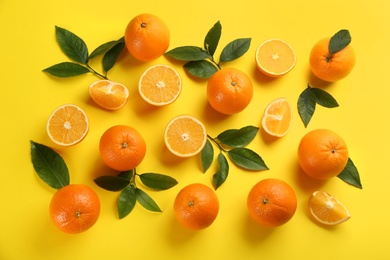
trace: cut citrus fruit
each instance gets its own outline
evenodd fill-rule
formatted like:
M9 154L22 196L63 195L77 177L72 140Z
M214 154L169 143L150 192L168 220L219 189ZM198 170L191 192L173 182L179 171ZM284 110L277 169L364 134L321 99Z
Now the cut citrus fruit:
M79 143L87 135L89 128L89 123L88 118L86 114L82 109L75 105L71 104L65 104L55 109L50 116L47 122L46 128L49 136L51 140L55 143L59 145L66 146L70 146Z
M344 222L350 218L350 214L346 207L337 199L333 196L323 191L315 191L311 196L309 200L309 206L310 212L314 218L318 221L323 224L329 225L333 225L338 224Z
M124 106L128 100L129 92L127 88L123 85L109 80L98 80L90 85L89 90L90 95L93 100L99 105L104 108L111 110L116 110Z
M174 154L180 157L188 157L193 156L197 154L202 150L206 143L207 137L205 126L199 120L192 116L188 115L181 115L172 119L167 125L165 131L164 137L165 143L168 149Z
M180 95L182 83L180 76L177 71L173 68L169 66L165 65L155 65L148 68L142 75L139 81L139 92L142 98L147 102L153 105L158 106L168 105L169 104L176 100L179 95Z
M284 75L290 71L295 66L296 60L296 56L294 51L292 47L286 42L282 40L273 38L265 41L259 45L256 51L256 57L255 57L258 69L265 74L271 77L278 77Z
M262 120L262 126L265 131L269 134L273 136L280 137L286 135L290 127L292 119L292 113L290 104L286 98L278 98L267 105Z

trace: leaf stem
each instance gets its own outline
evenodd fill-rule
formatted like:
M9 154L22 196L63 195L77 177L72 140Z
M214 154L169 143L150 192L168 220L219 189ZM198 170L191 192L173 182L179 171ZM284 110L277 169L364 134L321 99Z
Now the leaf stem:
M213 56L210 55L210 58L209 58L212 63L216 65L219 70L221 70L220 64L215 61Z
M135 188L136 186L135 176L136 177L138 175L136 171L136 168L134 168L132 172L132 175L130 181L130 185L134 186Z
M227 152L216 139L207 134L207 136L211 141L217 145L220 150L220 151Z
M104 79L108 80L107 76L101 74L95 70L87 63L86 65L85 63L86 66L92 73L101 78Z

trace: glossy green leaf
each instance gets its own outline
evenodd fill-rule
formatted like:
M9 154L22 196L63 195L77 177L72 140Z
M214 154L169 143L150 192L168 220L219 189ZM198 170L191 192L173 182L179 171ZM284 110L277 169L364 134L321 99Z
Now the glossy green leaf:
M218 135L217 138L221 143L227 146L235 148L238 147L243 147L249 144L255 137L257 133L259 128L254 126L246 126L240 129L230 129L223 132Z
M242 39L237 39L229 43L222 51L220 58L220 62L228 62L236 59L240 57L245 54L248 50L250 46L251 40L251 38L240 38Z
M218 68L212 64L212 63L205 60L201 60L197 61L191 61L185 64L184 67L190 74L196 77L203 78L210 78L214 73L218 71Z
M107 72L114 66L123 50L125 47L125 43L122 41L123 42L119 42L104 54L102 62L104 71Z
M169 176L161 174L155 173L144 173L139 175L141 182L147 187L156 190L166 190L171 188L178 184L177 180Z
M61 49L65 54L69 58L74 61L83 64L87 64L88 62L88 49L84 41L79 37L73 33L63 28L56 26L55 29L57 41Z
M362 186L359 173L357 168L354 164L352 160L349 158L346 166L342 172L337 176L339 178L345 182L355 187L362 189Z
M300 95L298 99L298 112L303 122L305 127L308 125L314 113L316 106L316 97L315 93L311 91L311 87L309 85Z
M162 211L153 199L146 193L140 189L136 188L135 193L136 191L136 198L139 203L146 209L155 212L162 212Z
M102 44L95 49L89 56L89 60L90 60L98 56L103 55L106 53L115 46L123 42L124 42L124 37L120 38L122 39L107 42L107 43Z
M228 152L229 158L237 165L245 169L258 171L259 170L266 170L270 169L268 168L263 160L258 154L251 150L247 148L236 148L229 151Z
M229 172L229 165L227 161L225 156L221 153L220 153L217 160L219 169L213 176L213 183L215 190L219 188L226 180L228 176Z
M57 77L70 77L77 76L88 73L91 71L89 69L77 63L69 62L63 62L58 64L57 64L47 68L42 71L45 72Z
M185 61L196 61L203 60L209 58L211 58L209 54L206 51L199 47L193 46L181 46L183 47L178 47L171 50L165 53L166 56L171 57L178 60Z
M37 143L33 141L30 141L31 147L31 160L34 168L39 177L43 180L46 184L55 189L59 189L65 186L70 184L70 178L67 166L65 162L61 156L51 148L42 144Z
M210 55L213 56L216 50L221 36L222 28L220 21L218 21L209 31L206 36L204 42L204 49L207 50Z
M336 34L331 37L329 44L329 49L330 55L340 51L349 45L351 41L351 37L349 31L345 29L339 30Z
M133 209L137 200L136 197L136 188L132 185L130 185L121 191L118 201L117 208L118 206L118 211L119 219L121 219L127 216Z
M324 107L328 108L332 108L337 107L339 106L338 102L334 99L334 97L327 92L321 89L317 88L311 88L311 93L312 91L315 95L316 99L316 103Z
M127 179L122 177L116 176L101 176L96 178L95 177L94 181L98 186L106 190L111 191L119 191L127 187L130 183L131 182Z
M213 161L214 157L214 150L212 145L210 141L208 140L207 140L205 145L201 152L201 161L203 172L206 172L211 165Z

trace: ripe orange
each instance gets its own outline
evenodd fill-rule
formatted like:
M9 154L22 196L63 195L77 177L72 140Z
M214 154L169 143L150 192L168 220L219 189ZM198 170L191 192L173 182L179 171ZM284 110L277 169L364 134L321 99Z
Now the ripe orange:
M265 131L269 134L273 136L280 137L286 135L289 130L291 124L292 118L292 112L290 104L286 98L278 98L269 103L266 108L262 120L262 126Z
M352 70L355 64L355 60L356 60L354 51L350 44L343 49L333 54L329 54L329 48L330 36L321 40L314 45L311 51L309 61L311 70L315 76L322 80L330 82L334 82L339 80L347 76Z
M278 179L264 179L253 186L248 195L247 200L247 207L251 217L259 224L270 227L276 227L284 224L290 220L295 213L297 206L297 197L290 185L283 181Z
M293 69L296 63L296 56L294 51L292 47L286 42L280 39L273 38L265 41L259 45L256 51L256 56L255 56L257 67L261 72L268 76L273 77L278 77L284 75Z
M346 144L340 136L331 130L323 129L317 129L306 134L301 140L298 149L298 160L301 167L305 173L313 178L320 179L327 179L336 176L342 172L346 165L348 160L348 149Z
M124 106L128 100L129 92L127 88L123 85L109 80L98 80L90 85L89 89L89 93L92 99L99 105L104 108L111 110L116 110Z
M309 209L312 216L318 221L323 224L329 225L333 225L338 224L344 222L350 218L350 214L346 207L337 199L333 196L326 192L320 191L315 191L311 196L309 200Z
M190 229L194 230L198 230L203 229L209 227L213 223L217 216L219 211L219 203L218 198L213 190L207 186L199 183L194 183L196 184L191 184L183 188L177 195L174 202L174 214L179 223Z
M98 196L92 189L85 185L81 184L70 184L72 185L67 185L56 191L50 202L49 211L51 219L56 227L58 227L61 231L72 234L80 233L85 231L92 227L98 220L100 213L100 201Z
M51 114L47 122L46 128L49 138L55 143L62 146L69 146L74 145L78 143L85 138L88 132L89 128L89 121L87 116L85 112L79 107L75 105L71 104L65 104L55 109Z
M247 75L241 71L237 69L233 68L225 68L216 72L212 76L208 81L207 88L207 96L209 104L217 111L224 114L232 114L240 112L246 108L252 100L253 94L253 87L251 79Z
M170 33L168 28L165 22L160 18L154 15L145 13L137 16L132 19L127 26L125 32L125 43L128 50L132 56L141 61L150 61L155 59L161 56L165 53L169 46L170 40Z
M153 105L160 106L167 105L175 101L180 94L182 84L181 79L177 71L173 68L169 66L165 65L155 65L148 68L142 75L139 81L139 92L142 98L147 102Z
M203 123L196 118L192 116L188 115L180 115L175 117L167 124L164 135L164 140L167 147L172 153L180 157L188 157L193 156L201 152L206 143L207 135L205 127Z
M141 163L145 156L146 152L146 144L144 139L138 131L132 127L124 125L116 125L106 130L101 137L99 145L99 149L101 157L105 164L113 169L120 171L127 171L133 169Z

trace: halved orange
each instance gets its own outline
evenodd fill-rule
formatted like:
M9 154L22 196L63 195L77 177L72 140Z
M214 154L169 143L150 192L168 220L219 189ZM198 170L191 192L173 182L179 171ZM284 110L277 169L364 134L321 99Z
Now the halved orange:
M278 77L284 75L293 69L296 63L296 57L295 52L291 46L286 42L280 39L273 38L265 41L259 45L256 51L256 55L255 57L258 69L263 73L271 77Z
M106 109L112 110L116 110L124 106L128 100L129 92L127 88L122 84L108 80L98 80L90 85L89 89L89 93L91 97L97 104Z
M323 224L330 225L335 225L344 222L350 218L350 214L346 207L337 199L333 196L326 192L322 191L315 191L311 196L309 200L309 208L310 212L314 218L318 221Z
M169 66L165 65L154 65L145 70L141 76L139 82L139 92L141 96L144 100L150 104L157 106L162 106L170 104L177 99L181 92L182 82L180 76L177 71L173 68Z
M269 134L273 136L280 137L286 135L289 130L291 124L292 118L292 112L290 104L286 98L278 98L269 103L266 108L262 120L262 126L265 131Z
M47 123L46 127L48 135L53 142L59 145L64 146L70 146L78 143L85 138L88 132L89 128L89 123L88 118L85 112L79 107L75 105L71 104L65 104L55 109L50 116Z
M180 115L173 118L167 125L165 130L164 139L166 145L169 150L174 154L180 157L188 157L193 156L197 154L202 150L206 143L207 137L206 129L203 123L196 118L192 116L188 115Z

